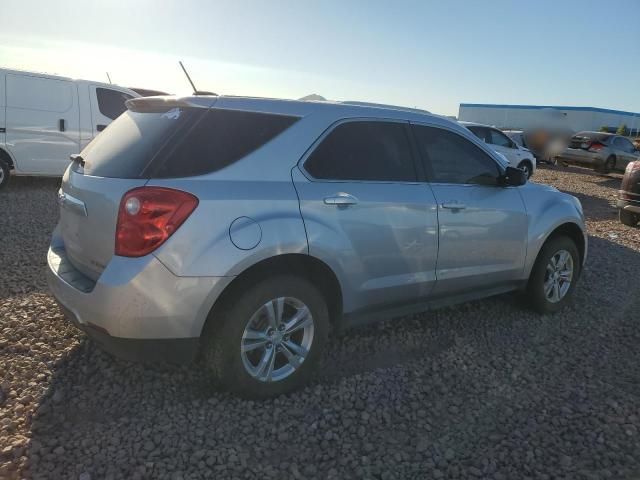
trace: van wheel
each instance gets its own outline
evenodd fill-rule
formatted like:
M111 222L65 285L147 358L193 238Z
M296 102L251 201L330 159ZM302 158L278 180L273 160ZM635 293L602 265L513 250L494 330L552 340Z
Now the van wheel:
M635 227L639 223L640 219L640 215L621 209L619 211L619 221L625 225Z
M559 236L550 239L544 244L536 260L527 285L527 295L532 307L540 313L552 313L560 309L570 299L579 276L581 267L579 254L576 245L569 237Z
M285 275L266 279L240 292L219 311L220 318L212 318L213 324L205 333L203 354L205 362L216 382L226 389L248 398L268 398L292 391L308 381L319 360L327 341L329 326L329 317L326 301L316 287L303 278Z
M0 159L0 189L4 188L9 182L10 176L10 171L9 166L6 162L6 161L1 158Z

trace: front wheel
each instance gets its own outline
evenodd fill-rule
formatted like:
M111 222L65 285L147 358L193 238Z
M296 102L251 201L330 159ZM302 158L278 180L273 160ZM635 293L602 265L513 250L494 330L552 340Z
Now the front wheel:
M8 184L10 176L10 171L9 166L6 161L4 161L1 157L0 159L0 189L4 188Z
M619 221L625 225L635 227L640 221L640 215L621 209L619 211Z
M574 241L564 235L548 240L542 248L535 263L528 282L527 295L533 308L540 313L552 313L560 309L571 297L580 273L580 257Z
M249 288L239 291L220 313L220 318L211 318L215 325L207 330L204 348L205 361L215 380L226 389L248 398L267 398L289 392L301 386L308 381L326 344L329 328L329 317L326 301L316 287L303 278L292 276L277 276L262 281Z
M531 177L533 169L532 164L528 161L522 161L517 167L524 171L528 179Z

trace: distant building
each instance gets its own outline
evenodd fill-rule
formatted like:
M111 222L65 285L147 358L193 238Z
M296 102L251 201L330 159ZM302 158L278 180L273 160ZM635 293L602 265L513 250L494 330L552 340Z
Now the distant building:
M522 130L547 124L554 128L567 128L576 132L587 130L598 131L602 127L607 127L609 131L615 132L620 125L626 125L627 131L636 136L640 128L640 113L637 113L593 107L549 106L517 105L479 104L461 103L459 109L459 120L481 123L495 126L504 129Z

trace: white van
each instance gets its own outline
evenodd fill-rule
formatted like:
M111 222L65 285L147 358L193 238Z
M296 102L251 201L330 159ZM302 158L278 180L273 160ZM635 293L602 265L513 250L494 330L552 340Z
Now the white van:
M126 110L124 103L128 99L141 96L132 90L114 85L42 74L4 69L0 69L0 188L8 182L10 174L27 175L61 176L68 165L70 155L78 153L101 131L113 120Z

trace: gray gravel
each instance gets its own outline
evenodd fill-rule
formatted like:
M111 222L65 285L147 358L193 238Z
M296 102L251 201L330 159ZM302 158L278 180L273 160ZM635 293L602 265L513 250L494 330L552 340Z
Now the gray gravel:
M56 219L56 180L16 179L0 199L0 478L100 479L105 478L381 478L599 479L640 477L640 336L636 325L639 311L640 231L618 224L613 206L620 176L602 176L574 167L538 170L536 179L575 194L583 201L591 233L589 263L576 293L574 304L556 316L539 316L528 311L513 296L503 296L357 330L333 339L321 373L306 390L266 402L245 401L217 392L197 369L141 366L112 359L65 322L47 292L43 273L47 241Z

